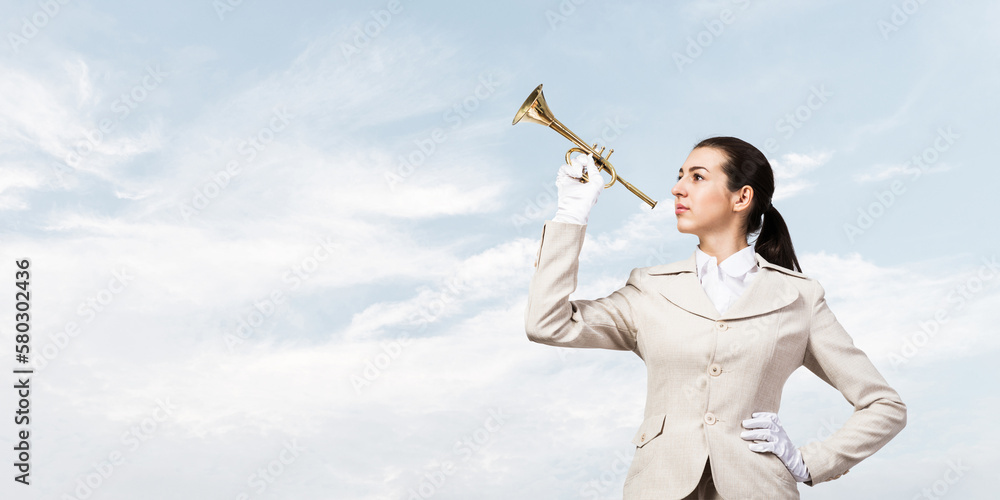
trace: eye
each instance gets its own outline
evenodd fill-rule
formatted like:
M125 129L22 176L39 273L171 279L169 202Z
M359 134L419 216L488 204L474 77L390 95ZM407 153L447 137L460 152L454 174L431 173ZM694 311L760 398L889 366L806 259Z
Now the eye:
M699 174L693 174L693 176L699 179L704 179L704 177ZM679 175L677 178L678 181L683 177Z

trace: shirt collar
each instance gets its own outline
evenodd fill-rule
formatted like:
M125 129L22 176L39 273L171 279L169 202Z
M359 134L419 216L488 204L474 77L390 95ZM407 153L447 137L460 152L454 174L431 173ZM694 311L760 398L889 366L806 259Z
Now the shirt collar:
M722 271L731 276L737 278L743 277L756 266L755 248L753 245L749 245L725 259L720 265L715 257L709 255L696 246L696 262L699 273L699 277L704 275L709 264L714 264L719 267Z

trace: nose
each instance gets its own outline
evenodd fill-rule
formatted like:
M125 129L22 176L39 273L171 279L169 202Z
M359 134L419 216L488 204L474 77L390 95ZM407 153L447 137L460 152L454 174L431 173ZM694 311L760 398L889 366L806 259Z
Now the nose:
M683 195L682 184L682 180L678 180L672 188L671 190L671 194L676 197L679 197Z

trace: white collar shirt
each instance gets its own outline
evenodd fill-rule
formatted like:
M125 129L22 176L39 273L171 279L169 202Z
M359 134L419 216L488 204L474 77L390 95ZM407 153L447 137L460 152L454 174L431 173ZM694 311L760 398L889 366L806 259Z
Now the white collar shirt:
M715 256L710 256L696 246L696 261L698 278L708 296L720 314L724 314L743 292L759 270L756 260L754 246L750 245L728 257L719 265Z

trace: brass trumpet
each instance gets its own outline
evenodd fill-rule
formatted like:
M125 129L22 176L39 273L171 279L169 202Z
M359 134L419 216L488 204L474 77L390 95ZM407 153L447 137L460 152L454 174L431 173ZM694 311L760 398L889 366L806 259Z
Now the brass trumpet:
M551 128L578 146L567 150L565 158L566 163L570 163L570 155L575 151L584 154L592 153L595 164L601 170L607 171L611 176L611 181L603 187L609 188L617 181L653 208L657 203L618 175L615 169L608 160L615 150L611 149L606 157L603 156L604 146L597 152L597 144L589 146L575 134L554 117L546 102L542 92L542 86L540 83L523 103L513 119L512 126L522 120L543 125ZM585 166L581 182L588 182L589 178Z

